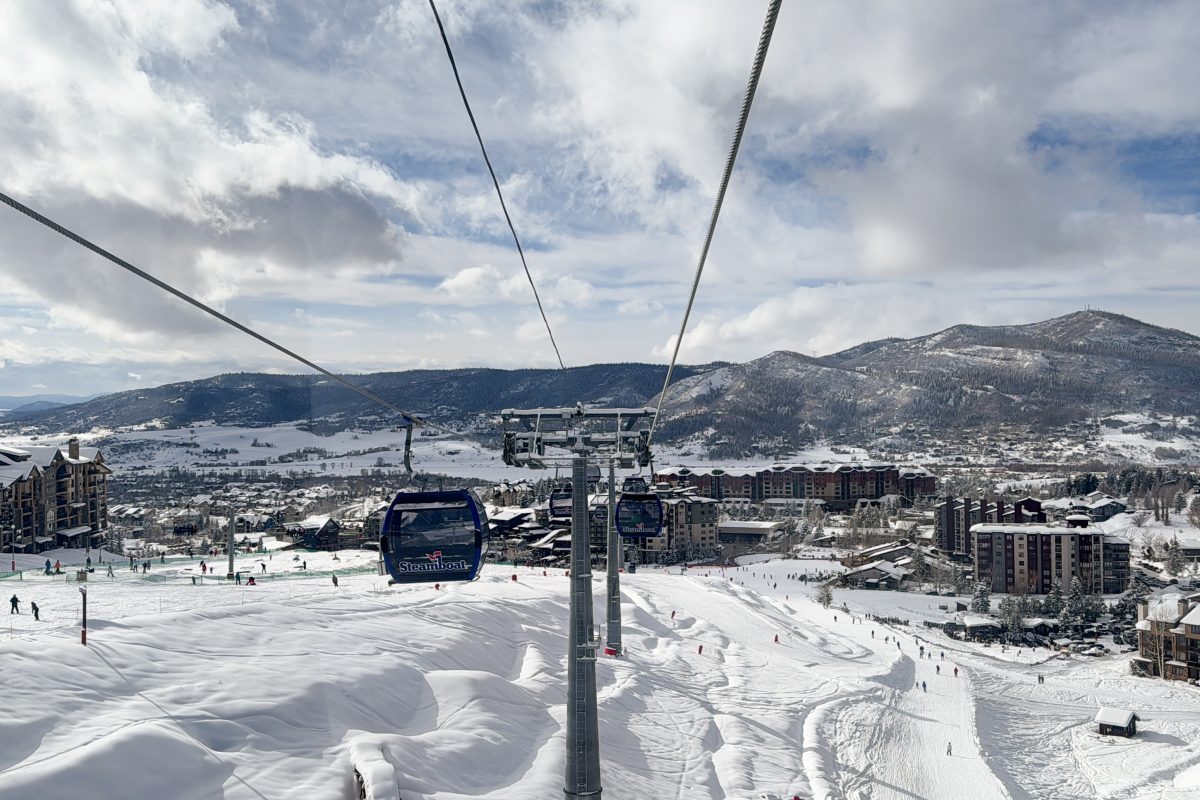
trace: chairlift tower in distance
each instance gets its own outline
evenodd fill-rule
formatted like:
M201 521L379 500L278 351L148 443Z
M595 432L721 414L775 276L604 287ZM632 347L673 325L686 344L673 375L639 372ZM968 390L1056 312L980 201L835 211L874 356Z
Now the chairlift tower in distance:
M580 404L565 408L507 409L502 411L504 464L537 468L570 463L572 470L571 582L568 643L567 720L564 796L566 800L582 798L601 800L601 790L595 668L597 643L593 636L590 536L587 480L589 460L606 461L612 469L649 465L649 426L657 413L652 408L586 408ZM619 643L619 590L614 554L609 550L609 627L615 624Z

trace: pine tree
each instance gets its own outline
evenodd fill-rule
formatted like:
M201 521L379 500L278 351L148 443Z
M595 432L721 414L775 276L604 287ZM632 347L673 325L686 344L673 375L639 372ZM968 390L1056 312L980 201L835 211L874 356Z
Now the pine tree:
M1022 610L1019 598L1009 593L999 602L999 615L1004 628L1011 636L1018 636L1022 631Z
M1062 613L1060 615L1060 621L1063 626L1077 626L1083 623L1088 604L1087 597L1081 579L1077 576L1072 579L1065 601Z
M1194 496L1189 505L1187 515L1189 523L1196 527L1200 527L1200 493Z
M910 569L912 570L915 580L919 583L923 581L927 572L927 564L924 553L918 546L914 545L910 563Z
M1186 562L1176 536L1171 541L1167 543L1166 547L1165 568L1169 575L1176 576L1182 575L1186 568Z
M1087 594L1085 601L1084 618L1086 622L1093 623L1109 611L1101 595L1097 593Z
M969 607L972 612L976 613L985 614L990 613L990 588L987 583L983 581L976 583L973 596Z
M833 604L833 596L831 587L827 584L823 584L818 590L816 598L817 602L824 608L828 609Z
M1052 584L1050 591L1046 596L1042 603L1042 613L1050 618L1057 618L1063 613L1064 603L1063 588L1060 580L1056 579Z

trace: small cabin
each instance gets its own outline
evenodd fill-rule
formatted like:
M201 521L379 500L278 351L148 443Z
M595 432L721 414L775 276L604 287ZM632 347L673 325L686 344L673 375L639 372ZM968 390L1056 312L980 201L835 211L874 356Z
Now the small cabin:
M1100 708L1094 720L1099 725L1099 733L1103 735L1115 735L1130 737L1137 733L1137 723L1140 719L1137 714L1129 710L1113 708Z

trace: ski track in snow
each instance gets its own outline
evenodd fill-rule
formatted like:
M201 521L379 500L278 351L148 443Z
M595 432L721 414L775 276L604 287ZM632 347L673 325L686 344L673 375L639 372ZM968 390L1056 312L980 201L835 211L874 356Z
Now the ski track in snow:
M399 790L404 800L561 798L563 769L567 579L560 572L492 567L474 584L387 589L378 575L364 573L373 554L344 552L337 564L326 554L305 554L315 576L295 575L290 557L277 554L263 583L256 587L190 584L196 561L157 565L146 578L124 570L89 582L89 648L78 644L78 591L62 577L31 576L6 584L23 602L38 601L44 621L10 614L10 634L0 639L6 713L0 720L0 800L94 796L97 788L131 800L222 797L237 800L349 797L352 762ZM955 642L924 628L851 621L846 611L816 606L809 586L784 577L820 563L778 560L735 570L644 570L622 578L623 658L602 658L597 665L603 786L609 798L645 798L968 798L1193 798L1200 778L1200 701L1195 688L1129 677L1125 658L1052 660ZM935 597L834 590L837 605L917 619L937 614ZM1096 735L1091 720L1098 704L1134 707L1144 719L1138 738L1128 741ZM600 573L594 583L596 632L603 639L605 595ZM935 651L933 660L919 658L916 635ZM255 558L239 560L240 570L262 574ZM335 590L327 575L336 566L342 583Z

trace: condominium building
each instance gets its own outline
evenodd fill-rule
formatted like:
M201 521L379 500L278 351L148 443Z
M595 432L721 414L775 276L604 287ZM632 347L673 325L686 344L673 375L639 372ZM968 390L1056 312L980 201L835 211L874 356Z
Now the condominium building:
M976 581L987 583L993 592L1047 594L1056 581L1068 587L1074 577L1079 577L1086 591L1114 594L1125 591L1129 575L1129 551L1127 542L1092 529L1031 524L975 524L970 529L974 550L974 577Z
M890 463L862 461L858 462L830 462L815 464L776 464L764 469L701 467L668 467L655 472L655 481L677 487L693 487L700 495L719 500L747 500L753 502L776 500L822 500L830 509L850 509L861 499L879 499L891 494L908 500L936 494L936 477L921 467L900 467Z
M1138 655L1133 658L1134 666L1142 673L1172 680L1200 680L1200 594L1184 594L1177 592L1167 592L1138 600Z
M107 528L107 479L111 473L98 449L80 447L78 440L72 437L65 446L0 447L0 551L39 552L53 547L98 544Z

